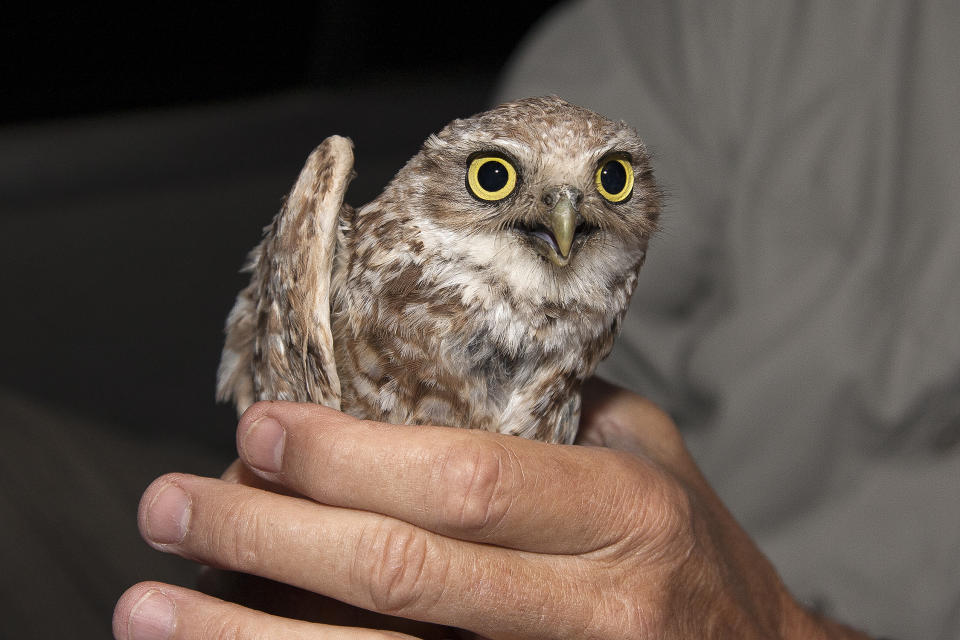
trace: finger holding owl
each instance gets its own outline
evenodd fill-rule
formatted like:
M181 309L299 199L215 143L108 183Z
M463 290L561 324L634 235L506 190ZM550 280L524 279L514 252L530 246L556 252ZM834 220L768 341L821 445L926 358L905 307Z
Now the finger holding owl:
M134 606L148 591L176 600L165 623L184 638L206 637L210 620L221 621L239 637L383 637L329 624L402 629L419 637L550 638L867 638L857 632L810 613L790 595L775 570L706 483L670 418L646 399L592 379L585 404L583 438L594 446L557 446L493 433L424 426L399 426L362 421L315 404L266 402L254 404L241 418L237 435L243 467L273 491L236 476L222 480L172 473L157 479L145 493L138 512L141 532L155 549L299 588L302 610L283 609L278 618L154 582L136 586L124 596L114 618L118 626L141 627L145 621ZM402 619L343 617L319 598ZM306 625L291 618L319 619L324 625Z
M251 283L240 294L230 315L218 383L218 397L233 400L240 412L257 399L310 401L341 409L356 417L399 424L434 424L489 430L552 442L573 443L579 419L581 386L609 352L625 314L659 216L661 198L645 148L634 129L552 96L513 101L472 117L456 120L428 139L375 200L355 210L343 201L353 167L352 145L344 138L330 137L311 155L288 199L250 258Z

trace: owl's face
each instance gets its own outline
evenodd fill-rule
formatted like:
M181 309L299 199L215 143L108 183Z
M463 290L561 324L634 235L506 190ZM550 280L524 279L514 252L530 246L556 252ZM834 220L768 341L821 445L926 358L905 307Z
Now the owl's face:
M421 240L439 253L466 259L493 280L506 285L512 293L537 305L546 301L564 304L582 299L585 293L607 282L612 282L639 268L659 213L659 194L644 146L633 129L553 97L528 99L505 104L467 119L456 120L426 142L422 150L399 173L383 197L402 201L407 212L418 212L414 224Z

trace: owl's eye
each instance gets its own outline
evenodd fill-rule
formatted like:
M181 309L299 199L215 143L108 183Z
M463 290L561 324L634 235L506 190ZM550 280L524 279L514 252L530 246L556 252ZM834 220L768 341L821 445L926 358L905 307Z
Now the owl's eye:
M498 156L482 155L472 159L469 164L467 172L467 185L471 194L482 201L498 201L510 195L516 187L517 175L514 166L506 159Z
M595 180L597 190L606 200L616 203L625 201L631 195L634 181L632 165L627 159L615 157L603 160L596 173Z

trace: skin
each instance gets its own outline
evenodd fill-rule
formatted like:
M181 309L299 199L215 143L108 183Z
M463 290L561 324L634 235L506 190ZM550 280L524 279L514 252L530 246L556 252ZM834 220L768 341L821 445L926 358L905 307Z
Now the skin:
M706 484L670 418L644 398L594 379L585 390L580 446L553 445L494 433L437 427L398 426L361 421L318 405L269 402L255 404L242 416L237 430L240 459L220 480L172 473L159 478L145 491L138 514L141 533L154 548L215 566L284 583L233 583L232 595L245 591L272 595L281 615L271 615L194 591L160 583L140 583L123 594L114 612L114 635L121 640L147 638L393 638L397 637L574 638L863 638L867 636L807 612L789 595L772 567ZM256 606L279 611L262 600ZM324 622L293 620L294 615Z

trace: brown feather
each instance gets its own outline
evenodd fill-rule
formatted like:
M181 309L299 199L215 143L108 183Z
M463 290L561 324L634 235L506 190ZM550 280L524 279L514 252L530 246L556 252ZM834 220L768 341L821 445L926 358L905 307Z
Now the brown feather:
M610 350L633 291L661 205L646 151L633 129L554 97L519 100L467 119L457 120L429 139L376 200L355 211L341 204L353 163L347 140L329 138L311 156L289 198L251 258L252 283L241 292L229 318L219 384L221 398L233 398L241 411L255 397L321 402L362 418L413 424L428 423L505 432L552 442L573 442L579 418L581 385ZM559 266L539 255L522 229L545 220L545 190L560 185L582 194L576 218L586 226L567 265ZM468 160L477 152L497 152L517 163L517 189L501 201L489 204L471 196L465 183ZM598 193L594 182L598 164L612 151L629 157L636 178L632 195L621 203L610 203Z

